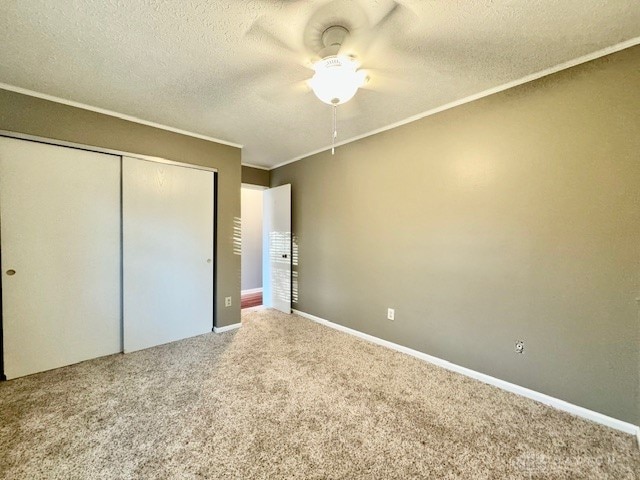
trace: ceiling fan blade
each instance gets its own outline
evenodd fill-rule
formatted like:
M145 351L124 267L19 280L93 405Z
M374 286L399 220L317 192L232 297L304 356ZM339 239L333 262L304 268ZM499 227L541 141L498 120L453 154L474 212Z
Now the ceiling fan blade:
M399 2L394 1L392 7L375 23L371 26L371 30L375 30L384 28L393 18L401 13L401 9L407 7L403 7Z
M413 24L420 21L420 17L414 9L400 1L396 0L392 0L392 5L380 19L371 26L371 29L375 31L381 31L394 25L404 30L411 29Z
M294 54L299 55L299 51L280 38L275 34L262 25L262 17L260 17L250 27L245 34L245 37L253 39L258 45L272 47L289 56L293 53Z
M384 43L388 44L392 42L396 32L409 30L419 17L415 12L408 7L394 0L391 6L383 15L364 31L358 32L354 35L349 37L340 50L340 54L352 55L358 58L369 60L371 56L369 55L370 51Z
M410 91L413 84L410 80L411 76L407 72L399 75L398 70L374 69L366 69L368 76L368 81L360 89L371 92L390 94L396 96L404 96Z

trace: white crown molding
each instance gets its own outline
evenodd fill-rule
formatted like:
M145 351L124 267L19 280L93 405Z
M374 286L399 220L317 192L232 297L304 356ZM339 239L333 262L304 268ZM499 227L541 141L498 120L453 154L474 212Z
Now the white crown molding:
M213 142L237 148L244 148L239 144L192 132L153 122L145 120L132 116L109 110L66 99L46 94L0 82L0 89L6 90L62 104L107 115L128 121L172 132Z
M640 44L640 36L565 62L538 72L531 74L521 78L458 100L443 105L426 111L394 123L345 140L335 144L336 148L370 136L390 130L441 112L518 86L564 70ZM319 153L330 150L333 146L329 145L275 165L269 169L272 170L295 162Z
M240 323L230 325L221 327L214 327L213 331L215 332L213 333L222 333L234 330L239 328L243 325Z
M316 316L297 310L292 310L295 314L320 324L365 340L409 355L451 371L464 375L482 382L536 401L574 415L638 437L640 446L640 426L635 425L571 403L476 371L401 345L340 325Z
M268 171L270 170L270 167L259 166L257 165L246 163L241 163L242 166L244 166L252 168L261 170Z

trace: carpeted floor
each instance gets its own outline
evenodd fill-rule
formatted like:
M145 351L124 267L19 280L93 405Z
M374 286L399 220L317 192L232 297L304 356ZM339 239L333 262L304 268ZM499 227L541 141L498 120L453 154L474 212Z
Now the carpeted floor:
M0 384L0 478L7 479L342 479L587 479L634 479L640 470L640 454L634 438L564 413L297 317L264 310L243 313L243 329L221 334L210 334L127 355L116 355Z

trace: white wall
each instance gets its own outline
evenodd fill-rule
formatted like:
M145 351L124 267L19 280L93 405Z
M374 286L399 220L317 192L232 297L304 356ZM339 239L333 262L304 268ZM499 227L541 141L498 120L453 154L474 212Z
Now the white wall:
M253 289L262 287L262 223L263 201L263 190L254 188L242 187L241 192L242 241L241 280L241 290Z

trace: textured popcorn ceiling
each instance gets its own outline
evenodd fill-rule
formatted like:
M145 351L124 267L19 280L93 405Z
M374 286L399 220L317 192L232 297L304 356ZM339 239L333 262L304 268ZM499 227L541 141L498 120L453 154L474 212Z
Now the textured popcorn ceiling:
M318 100L299 83L313 73L302 65L312 57L304 50L304 31L323 28L323 15L338 17L352 14L354 22L375 23L394 5L390 0L336 1L327 9L327 1L85 0L5 0L0 3L0 82L129 115L139 118L244 145L242 162L269 167L329 145L331 136L331 108ZM375 67L369 89L360 91L354 100L339 109L339 140L361 135L433 108L633 38L640 36L640 2L633 0L402 0L403 10L384 30L361 58L365 67ZM286 48L271 41L265 30L278 36ZM260 28L251 27L260 17Z

